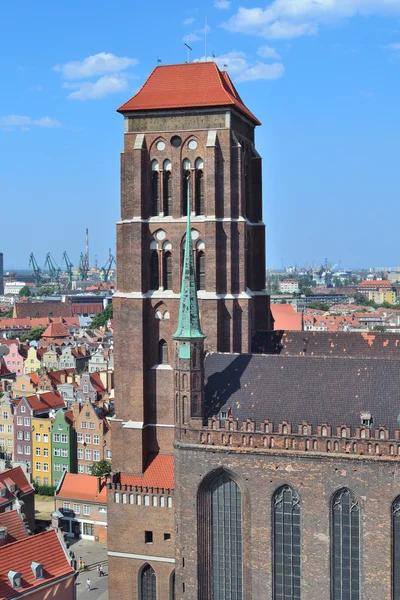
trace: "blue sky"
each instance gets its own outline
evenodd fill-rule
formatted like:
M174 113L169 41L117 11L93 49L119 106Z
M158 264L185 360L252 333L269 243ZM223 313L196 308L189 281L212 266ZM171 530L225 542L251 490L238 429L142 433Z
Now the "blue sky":
M257 131L257 146L264 159L264 217L267 227L267 262L269 267L329 259L346 267L400 264L397 229L400 216L399 148L400 128L400 0L274 0L265 4L257 0L242 3L226 0L206 0L188 9L178 0L152 3L94 0L59 2L25 0L0 4L0 63L2 82L0 101L0 247L7 267L26 267L32 250L42 266L47 250L59 261L65 249L75 265L84 246L85 227L89 227L92 260L96 254L100 265L106 261L109 247L115 248L115 224L119 215L119 153L123 145L123 119L114 110L133 95L160 58L164 64L186 61L185 39L192 46L191 60L205 59L204 29L207 20L207 54L226 66L246 103L264 124Z

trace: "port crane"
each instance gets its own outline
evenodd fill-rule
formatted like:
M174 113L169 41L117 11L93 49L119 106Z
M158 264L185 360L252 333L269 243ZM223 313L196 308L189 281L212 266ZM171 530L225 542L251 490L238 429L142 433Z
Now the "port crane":
M51 281L57 283L59 283L60 279L61 271L60 267L57 264L54 258L51 254L52 253L48 252L45 261L44 266L48 268L50 276Z
M72 274L73 264L70 260L66 251L65 250L62 256L62 260L65 264L66 268L68 283L72 283Z
M32 267L33 272L33 276L36 284L39 285L42 281L42 272L37 262L33 253L31 253L30 256L29 263L29 267Z
M101 279L103 282L107 282L109 277L110 272L112 268L113 263L115 263L115 258L112 254L110 248L109 250L109 254L108 259L104 266L101 269Z

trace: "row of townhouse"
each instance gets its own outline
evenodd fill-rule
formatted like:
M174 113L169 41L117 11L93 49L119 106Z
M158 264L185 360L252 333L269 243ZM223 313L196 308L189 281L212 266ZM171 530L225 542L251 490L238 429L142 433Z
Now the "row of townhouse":
M80 344L73 342L69 345L60 346L53 343L37 348L33 342L30 346L25 346L19 343L18 340L4 340L0 339L0 344L6 344L9 348L8 354L3 359L6 366L10 373L14 373L18 376L24 374L28 374L35 373L42 370L59 370L72 368L80 372L87 368L89 372L93 372L107 370L113 370L113 347L105 349L101 344L96 349L90 348L88 344Z
M111 460L109 425L106 416L110 415L110 406L108 402L75 399L70 410L59 392L44 392L12 399L6 392L0 399L0 449L1 457L15 464L24 463L33 481L39 485L49 485L56 486L59 482L63 472L90 473L92 464L103 459Z

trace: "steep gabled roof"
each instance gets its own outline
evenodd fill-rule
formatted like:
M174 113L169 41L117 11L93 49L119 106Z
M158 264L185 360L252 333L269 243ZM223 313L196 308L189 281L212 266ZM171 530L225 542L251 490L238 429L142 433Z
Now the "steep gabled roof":
M67 329L62 323L58 322L52 322L47 328L42 335L43 338L58 338L69 337L69 333Z
M91 475L66 473L57 492L57 497L96 502L103 503L107 503L107 488L105 484L105 480L102 481L100 493L98 493L98 477Z
M186 108L215 107L235 107L257 125L262 124L244 104L227 73L221 72L215 62L200 62L170 65L157 66L150 75L138 93L117 110L122 113L126 112Z
M8 512L0 513L0 527L6 527L7 531L6 544L11 543L28 537L28 534L26 530L21 517L17 510L13 510Z
M30 590L41 587L59 578L69 574L73 575L74 572L67 558L65 551L54 529L44 533L28 537L7 545L0 547L0 562L1 566L0 579L0 600L17 597ZM20 572L22 587L15 590L11 585L8 576L9 571ZM32 562L43 564L43 578L36 579L31 567Z
M6 480L11 480L22 493L27 493L34 490L33 489L23 471L21 467L18 466L11 469L7 470L0 474L0 483L4 485L6 484Z

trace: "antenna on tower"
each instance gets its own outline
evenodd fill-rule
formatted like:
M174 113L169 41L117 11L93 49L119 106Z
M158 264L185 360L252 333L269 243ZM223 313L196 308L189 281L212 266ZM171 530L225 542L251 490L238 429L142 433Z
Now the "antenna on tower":
M184 44L187 48L188 49L187 52L187 61L189 64L190 60L190 51L192 51L192 48L185 42Z
M89 267L89 231L87 227L86 232L86 262L88 269Z
M204 37L205 47L205 62L207 62L207 17L205 17Z

